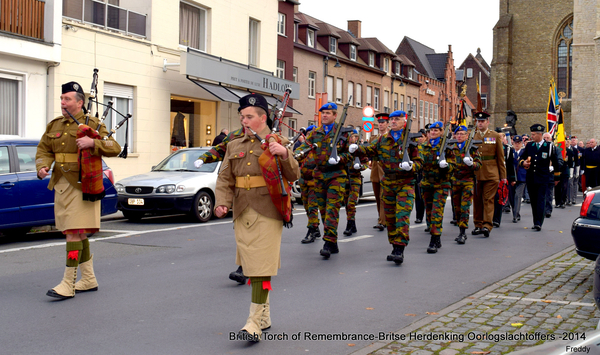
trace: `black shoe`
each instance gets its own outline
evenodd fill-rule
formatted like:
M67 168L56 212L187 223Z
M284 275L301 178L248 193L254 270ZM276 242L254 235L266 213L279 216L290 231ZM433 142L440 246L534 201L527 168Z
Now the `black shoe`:
M47 291L46 295L52 297L57 298L61 300L70 299L68 298L72 298L75 296L64 296L57 293L52 289L51 289Z
M559 208L564 209L565 209L565 204L561 204L559 207Z
M323 249L320 250L320 255L321 255L327 259L329 258L331 254L339 253L339 249L336 243L325 241L323 248Z
M404 259L403 252L406 246L394 245L394 249L392 253L393 257L392 262L393 260L395 264L398 265L402 264Z
M431 227L429 226L428 225L424 231L425 232L430 232L431 231Z
M239 283L240 284L245 284L249 278L244 276L243 271L241 266L239 266L237 270L229 274L229 279L230 279Z
M423 220L421 219L416 219L414 223L417 224L422 223Z
M386 227L381 224L378 224L372 227L375 229L378 229L379 231L383 231L385 228Z
M526 198L525 203L530 204L531 203L530 199L527 199Z
M304 239L301 240L301 243L306 244L314 242L316 238L320 237L320 233L318 229L319 228L310 227L308 230L306 235Z
M482 231L480 227L475 227L472 231L472 235L478 235L482 234Z
M497 222L493 222L493 227L498 228L500 227L500 223Z
M547 218L551 218L551 213L546 213L545 216Z
M465 231L467 230L464 228L460 228L460 233L456 239L457 243L460 244L465 244L467 237Z
M430 241L430 243L427 249L427 253L437 253L438 250L437 245L437 238L439 238L439 236L433 236L432 234Z
M357 232L355 222L354 220L349 220L348 219L346 228L343 233L343 234L347 236L351 236L352 234Z
M519 214L517 217L517 221L520 221L521 220L521 216Z
M567 201L566 204L566 206L570 206L573 204L569 201Z
M512 221L513 223L517 223L518 222L517 218L513 218Z
M442 246L441 241L441 235L437 236L436 237L436 241L435 239L436 246L439 250Z
M541 231L541 226L537 225L535 225L531 228L536 231Z
M486 227L483 227L481 230L481 232L485 238L489 237L490 233L490 230Z
M457 226L458 224L458 222L457 221L453 219L454 220L451 220L450 224Z

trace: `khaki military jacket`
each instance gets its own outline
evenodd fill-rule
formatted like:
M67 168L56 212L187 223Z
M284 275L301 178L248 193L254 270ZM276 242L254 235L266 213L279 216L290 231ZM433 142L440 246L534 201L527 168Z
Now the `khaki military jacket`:
M272 201L266 186L254 187L249 189L236 187L236 177L255 176L262 176L262 171L258 161L263 152L260 141L250 133L241 138L233 140L228 143L223 163L217 180L216 193L216 206L224 206L230 209L233 207L233 217L234 221L248 206L264 216L279 220L284 220ZM290 182L297 180L300 175L299 164L288 147L288 159L279 158L280 166L283 176ZM257 132L260 137L264 139L270 132L270 128L266 127L261 132ZM284 146L290 141L282 136L282 145Z
M479 130L475 133L474 140L482 140L477 152L480 154L482 165L475 173L477 181L486 181L493 180L498 181L506 178L506 169L505 164L503 144L501 140L500 135L496 132L488 129L483 136Z
M78 125L69 117L59 116L47 124L46 130L41 138L37 148L36 159L36 172L45 167L51 167L53 162L56 160L48 187L51 191L60 178L64 176L70 184L81 191L81 185L78 181L79 177L79 164L75 156L78 154L78 148L76 144ZM112 137L107 140L94 140L95 146L92 150L92 154L96 156L102 156L113 157L118 155L122 151L120 146ZM98 126L99 119L95 117L90 117L88 125L96 130ZM100 136L104 137L110 134L103 123L98 131ZM82 109L75 117L80 123L85 124L85 116ZM63 153L69 154L66 159L59 154Z

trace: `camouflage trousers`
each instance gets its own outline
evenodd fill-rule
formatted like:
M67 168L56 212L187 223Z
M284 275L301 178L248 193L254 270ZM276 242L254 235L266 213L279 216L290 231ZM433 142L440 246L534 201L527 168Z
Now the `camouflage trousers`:
M430 235L442 235L442 223L445 204L450 188L449 184L437 185L431 185L423 186L423 196L425 201L426 213L430 228Z
M317 228L319 227L319 212L318 208L317 199L314 190L314 180L306 180L301 177L299 181L304 209L305 209L308 218L307 229L312 227Z
M457 221L457 226L461 228L468 228L470 209L472 202L473 193L474 189L474 181L465 181L455 182L453 181L452 188L452 192L453 198L452 200L454 213L456 217Z
M387 181L385 179L381 182L382 192L382 202L385 213L386 223L389 243L392 244L406 246L409 241L410 216L413 208L415 195L414 184L414 180L397 180Z
M346 212L347 220L355 220L356 208L356 204L358 203L361 185L361 176L349 176L348 180L348 184L346 186L345 200Z
M342 206L347 182L347 177L338 177L329 179L315 181L314 191L317 201L324 229L324 233L323 240L331 242L337 242L337 229L339 221L339 211Z

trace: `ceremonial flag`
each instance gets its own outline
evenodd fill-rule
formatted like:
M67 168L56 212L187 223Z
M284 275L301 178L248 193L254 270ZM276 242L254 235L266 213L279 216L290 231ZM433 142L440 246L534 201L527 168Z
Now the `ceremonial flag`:
M557 128L555 132L556 134L555 141L557 145L557 146L561 148L562 154L563 159L566 159L566 141L564 131L564 121L563 116L564 118L562 107L559 107L559 109L557 121Z
M456 124L459 125L466 125L466 115L467 117L466 110L466 104L464 99L461 99L460 101L459 108L456 118Z
M547 112L547 132L549 132L553 137L557 128L557 118L556 109L553 89L551 84L549 91L549 96Z

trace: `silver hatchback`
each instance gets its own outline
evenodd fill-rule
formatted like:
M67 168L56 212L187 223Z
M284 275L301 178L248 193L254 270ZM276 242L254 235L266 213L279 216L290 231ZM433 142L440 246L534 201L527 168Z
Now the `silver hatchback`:
M118 181L115 185L118 196L118 208L127 219L134 221L139 220L147 214L159 215L187 213L201 223L212 219L215 200L216 181L221 162L205 164L200 168L194 167L194 161L211 148L189 148L176 151L163 160L148 173L136 175Z

